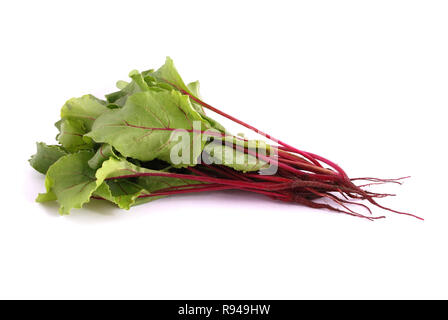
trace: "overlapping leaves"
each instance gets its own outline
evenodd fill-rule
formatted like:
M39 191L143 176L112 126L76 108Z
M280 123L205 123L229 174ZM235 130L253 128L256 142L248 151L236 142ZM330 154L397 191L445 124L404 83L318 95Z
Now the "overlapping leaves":
M237 140L243 150L230 148L222 141L229 136L222 125L205 114L201 106L190 97L199 98L199 82L193 82L186 85L175 68L172 60L168 57L166 62L160 69L141 72L133 71L129 74L131 82L118 81L117 86L119 91L106 95L106 100L100 100L90 94L68 100L61 109L61 119L55 124L59 131L57 139L60 145L37 144L37 152L30 160L30 164L38 171L46 175L45 186L47 191L38 196L37 201L59 201L61 214L67 214L72 209L81 207L93 198L100 198L113 202L121 208L128 209L133 205L157 198L151 196L164 189L199 183L194 181L163 176L131 176L139 173L162 172L168 173L173 170L195 166L204 154L222 164L241 171L255 171L265 167L266 163L244 152L247 147L247 141L242 142L231 135L230 140ZM173 155L182 159L182 162L173 161ZM126 171L130 178L121 178Z

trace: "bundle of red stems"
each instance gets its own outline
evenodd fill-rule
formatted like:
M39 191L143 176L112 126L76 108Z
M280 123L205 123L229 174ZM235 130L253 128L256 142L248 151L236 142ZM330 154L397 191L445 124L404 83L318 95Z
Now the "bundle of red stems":
M210 165L202 164L189 168L189 173L132 173L111 178L109 179L129 178L143 176L164 176L202 182L165 188L150 194L144 194L139 197L155 197L167 195L234 189L265 195L273 199L291 203L297 203L308 207L325 209L371 220L384 218L384 216L373 216L369 207L358 201L365 200L374 205L385 210L414 217L423 220L419 217L409 213L401 212L384 207L378 203L376 199L394 195L383 193L376 193L363 189L368 186L385 183L394 183L401 184L400 180L407 178L390 179L362 178L350 179L341 167L329 160L315 154L297 149L217 109L170 83L184 94L203 107L223 116L275 142L278 146L270 146L276 150L277 157L273 159L267 157L263 159L277 165L278 169L276 175L263 175L255 173L246 173L234 170L228 167L214 164ZM364 215L352 209L355 205L365 209L368 215ZM363 184L355 186L355 181L367 181Z

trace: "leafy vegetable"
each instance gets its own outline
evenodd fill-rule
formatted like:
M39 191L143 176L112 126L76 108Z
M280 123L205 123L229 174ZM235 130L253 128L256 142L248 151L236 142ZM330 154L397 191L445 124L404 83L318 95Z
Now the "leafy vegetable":
M46 192L38 195L37 202L56 201L60 204L60 214L68 214L73 208L80 208L92 199L109 201L124 209L128 209L132 206L171 195L232 189L262 194L276 200L301 204L309 207L326 209L372 220L382 218L358 213L351 209L349 205L358 205L371 212L368 207L352 200L365 200L383 209L404 214L381 206L376 199L388 195L367 191L361 186L355 185L353 181L366 180L374 184L388 182L400 183L398 178L386 180L372 178L352 179L336 164L318 155L297 149L214 107L202 100L197 81L186 84L176 69L172 60L167 58L165 64L157 70L138 71L134 70L129 73L130 81L117 81L117 91L105 95L104 101L89 94L68 100L62 107L59 120L55 125L59 131L56 138L60 145L47 145L41 142L37 144L37 152L29 161L33 168L46 175L45 182ZM236 136L226 131L225 127L208 115L204 110L210 110L264 136L274 143L268 144L260 140L248 140L241 136Z

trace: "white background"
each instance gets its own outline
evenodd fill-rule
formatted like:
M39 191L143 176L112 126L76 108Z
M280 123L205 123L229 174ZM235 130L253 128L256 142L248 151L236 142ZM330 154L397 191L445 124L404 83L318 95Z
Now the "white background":
M360 298L448 298L448 238L446 125L448 97L448 4L444 1L78 1L8 1L0 4L1 60L1 163L2 171L0 222L0 298L230 298L239 299ZM377 216L386 213L387 219L373 222L324 211L274 202L260 196L228 192L167 198L125 211L95 201L65 217L58 216L56 204L35 204L36 193L44 191L44 178L29 166L27 160L35 150L35 141L54 142L59 109L68 98L88 93L101 95L114 89L115 80L125 79L130 69L158 68L169 54L186 81L200 80L204 100L298 147L328 157L344 167L351 176L395 177L412 175L403 186L385 186L376 190L398 192L398 197L383 200L383 204L420 215L426 222L374 209Z

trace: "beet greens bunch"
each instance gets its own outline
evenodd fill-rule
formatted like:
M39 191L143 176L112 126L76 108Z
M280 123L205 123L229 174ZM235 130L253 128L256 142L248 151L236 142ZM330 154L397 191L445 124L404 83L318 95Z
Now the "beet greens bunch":
M372 216L369 208L358 200L365 200L378 207L401 214L407 214L381 206L376 199L391 195L368 191L363 188L369 185L389 182L398 183L400 179L350 178L338 165L318 155L295 148L215 108L201 100L199 93L199 82L194 82L186 85L175 68L172 60L168 58L162 68L142 72L134 71L130 73L131 82L119 81L117 85L119 91L106 95L104 100L88 95L68 100L61 109L61 119L56 124L58 145L37 144L37 153L31 157L30 162L34 169L46 175L45 183L46 193L39 194L36 201L41 202L57 200L60 205L60 214L68 214L72 208L80 208L92 198L111 201L121 208L128 209L132 206L170 195L232 189L261 194L276 200L304 205L309 207L326 209L372 220L385 217ZM262 135L274 143L268 144L260 140L250 140L228 133L224 127L205 113L206 108ZM370 215L363 215L352 209L355 206L363 207ZM355 185L358 180L366 180L363 185Z

